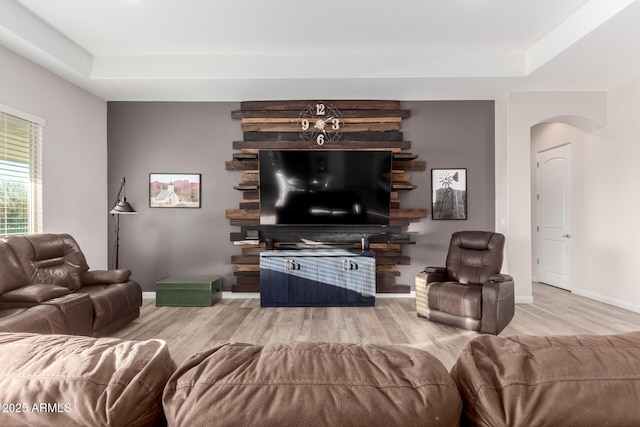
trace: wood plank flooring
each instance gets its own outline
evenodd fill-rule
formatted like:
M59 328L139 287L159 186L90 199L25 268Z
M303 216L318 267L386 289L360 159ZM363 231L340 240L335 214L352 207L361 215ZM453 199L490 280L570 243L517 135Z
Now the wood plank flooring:
M163 339L167 342L172 356L178 365L192 354L228 341L262 344L295 341L314 341L404 345L423 349L434 355L450 370L464 345L478 333L435 323L416 316L414 298L378 298L374 307L261 308L258 299L222 299L212 307L155 307L155 299L146 299L141 310L141 317L111 336L131 340ZM635 313L575 295L546 285L533 284L534 304L517 304L514 319L500 335L555 335L623 333L640 329L640 313Z

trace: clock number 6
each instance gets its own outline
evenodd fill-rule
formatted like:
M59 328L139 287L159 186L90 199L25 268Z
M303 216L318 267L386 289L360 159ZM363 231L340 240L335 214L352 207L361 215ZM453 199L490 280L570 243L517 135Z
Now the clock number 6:
M325 142L325 135L323 134L319 134L316 139L317 144L319 145L323 145Z

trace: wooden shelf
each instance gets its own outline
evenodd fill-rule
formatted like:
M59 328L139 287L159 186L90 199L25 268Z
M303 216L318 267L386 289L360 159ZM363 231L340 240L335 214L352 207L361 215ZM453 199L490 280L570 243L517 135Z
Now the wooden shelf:
M256 184L242 183L232 187L237 190L244 191L256 190L258 189L258 185Z
M396 183L392 184L392 191L408 190L412 190L417 188L417 186L409 183Z
M242 150L249 153L256 153L260 150L272 150L276 149L283 150L316 150L320 149L325 150L388 150L394 152L398 152L402 150L409 149L412 144L408 141L366 141L340 140L325 144L321 147L314 143L300 140L294 141L233 141L233 148L237 150Z
M403 161L394 160L392 164L392 169L398 172L421 171L426 170L426 162L421 160ZM259 166L257 159L252 159L250 160L234 160L225 162L225 169L231 171L244 171L257 170ZM244 153L256 158L258 153Z
M300 141L300 137L297 130L294 132L243 132L243 141L290 141ZM349 133L349 140L354 141L403 141L403 133L398 131L388 131L384 132L365 132Z
M241 102L241 111L292 111L299 112L311 103L317 102L317 100L288 100L286 101L245 101ZM400 102L387 100L325 100L325 102L330 103L341 111L348 110L400 110Z

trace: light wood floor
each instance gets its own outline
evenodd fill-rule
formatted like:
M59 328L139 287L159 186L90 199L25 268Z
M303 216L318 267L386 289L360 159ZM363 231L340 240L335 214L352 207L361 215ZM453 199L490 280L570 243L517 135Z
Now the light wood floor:
M258 299L224 299L211 307L155 307L155 299L146 299L141 310L141 317L111 336L131 340L161 339L167 341L172 357L179 366L189 355L227 341L261 344L295 341L314 341L404 345L424 349L440 359L447 369L451 368L464 345L478 333L435 323L416 316L414 298L377 298L375 307L261 308ZM546 285L533 284L534 304L517 304L514 319L500 336L525 335L611 334L640 330L640 314L621 309L578 296Z

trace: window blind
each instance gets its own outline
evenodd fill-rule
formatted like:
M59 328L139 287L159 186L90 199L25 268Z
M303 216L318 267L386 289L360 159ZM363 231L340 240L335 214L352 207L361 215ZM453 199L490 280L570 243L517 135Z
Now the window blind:
M42 126L38 123L9 114L0 110L0 236L32 234L42 232L41 159Z

